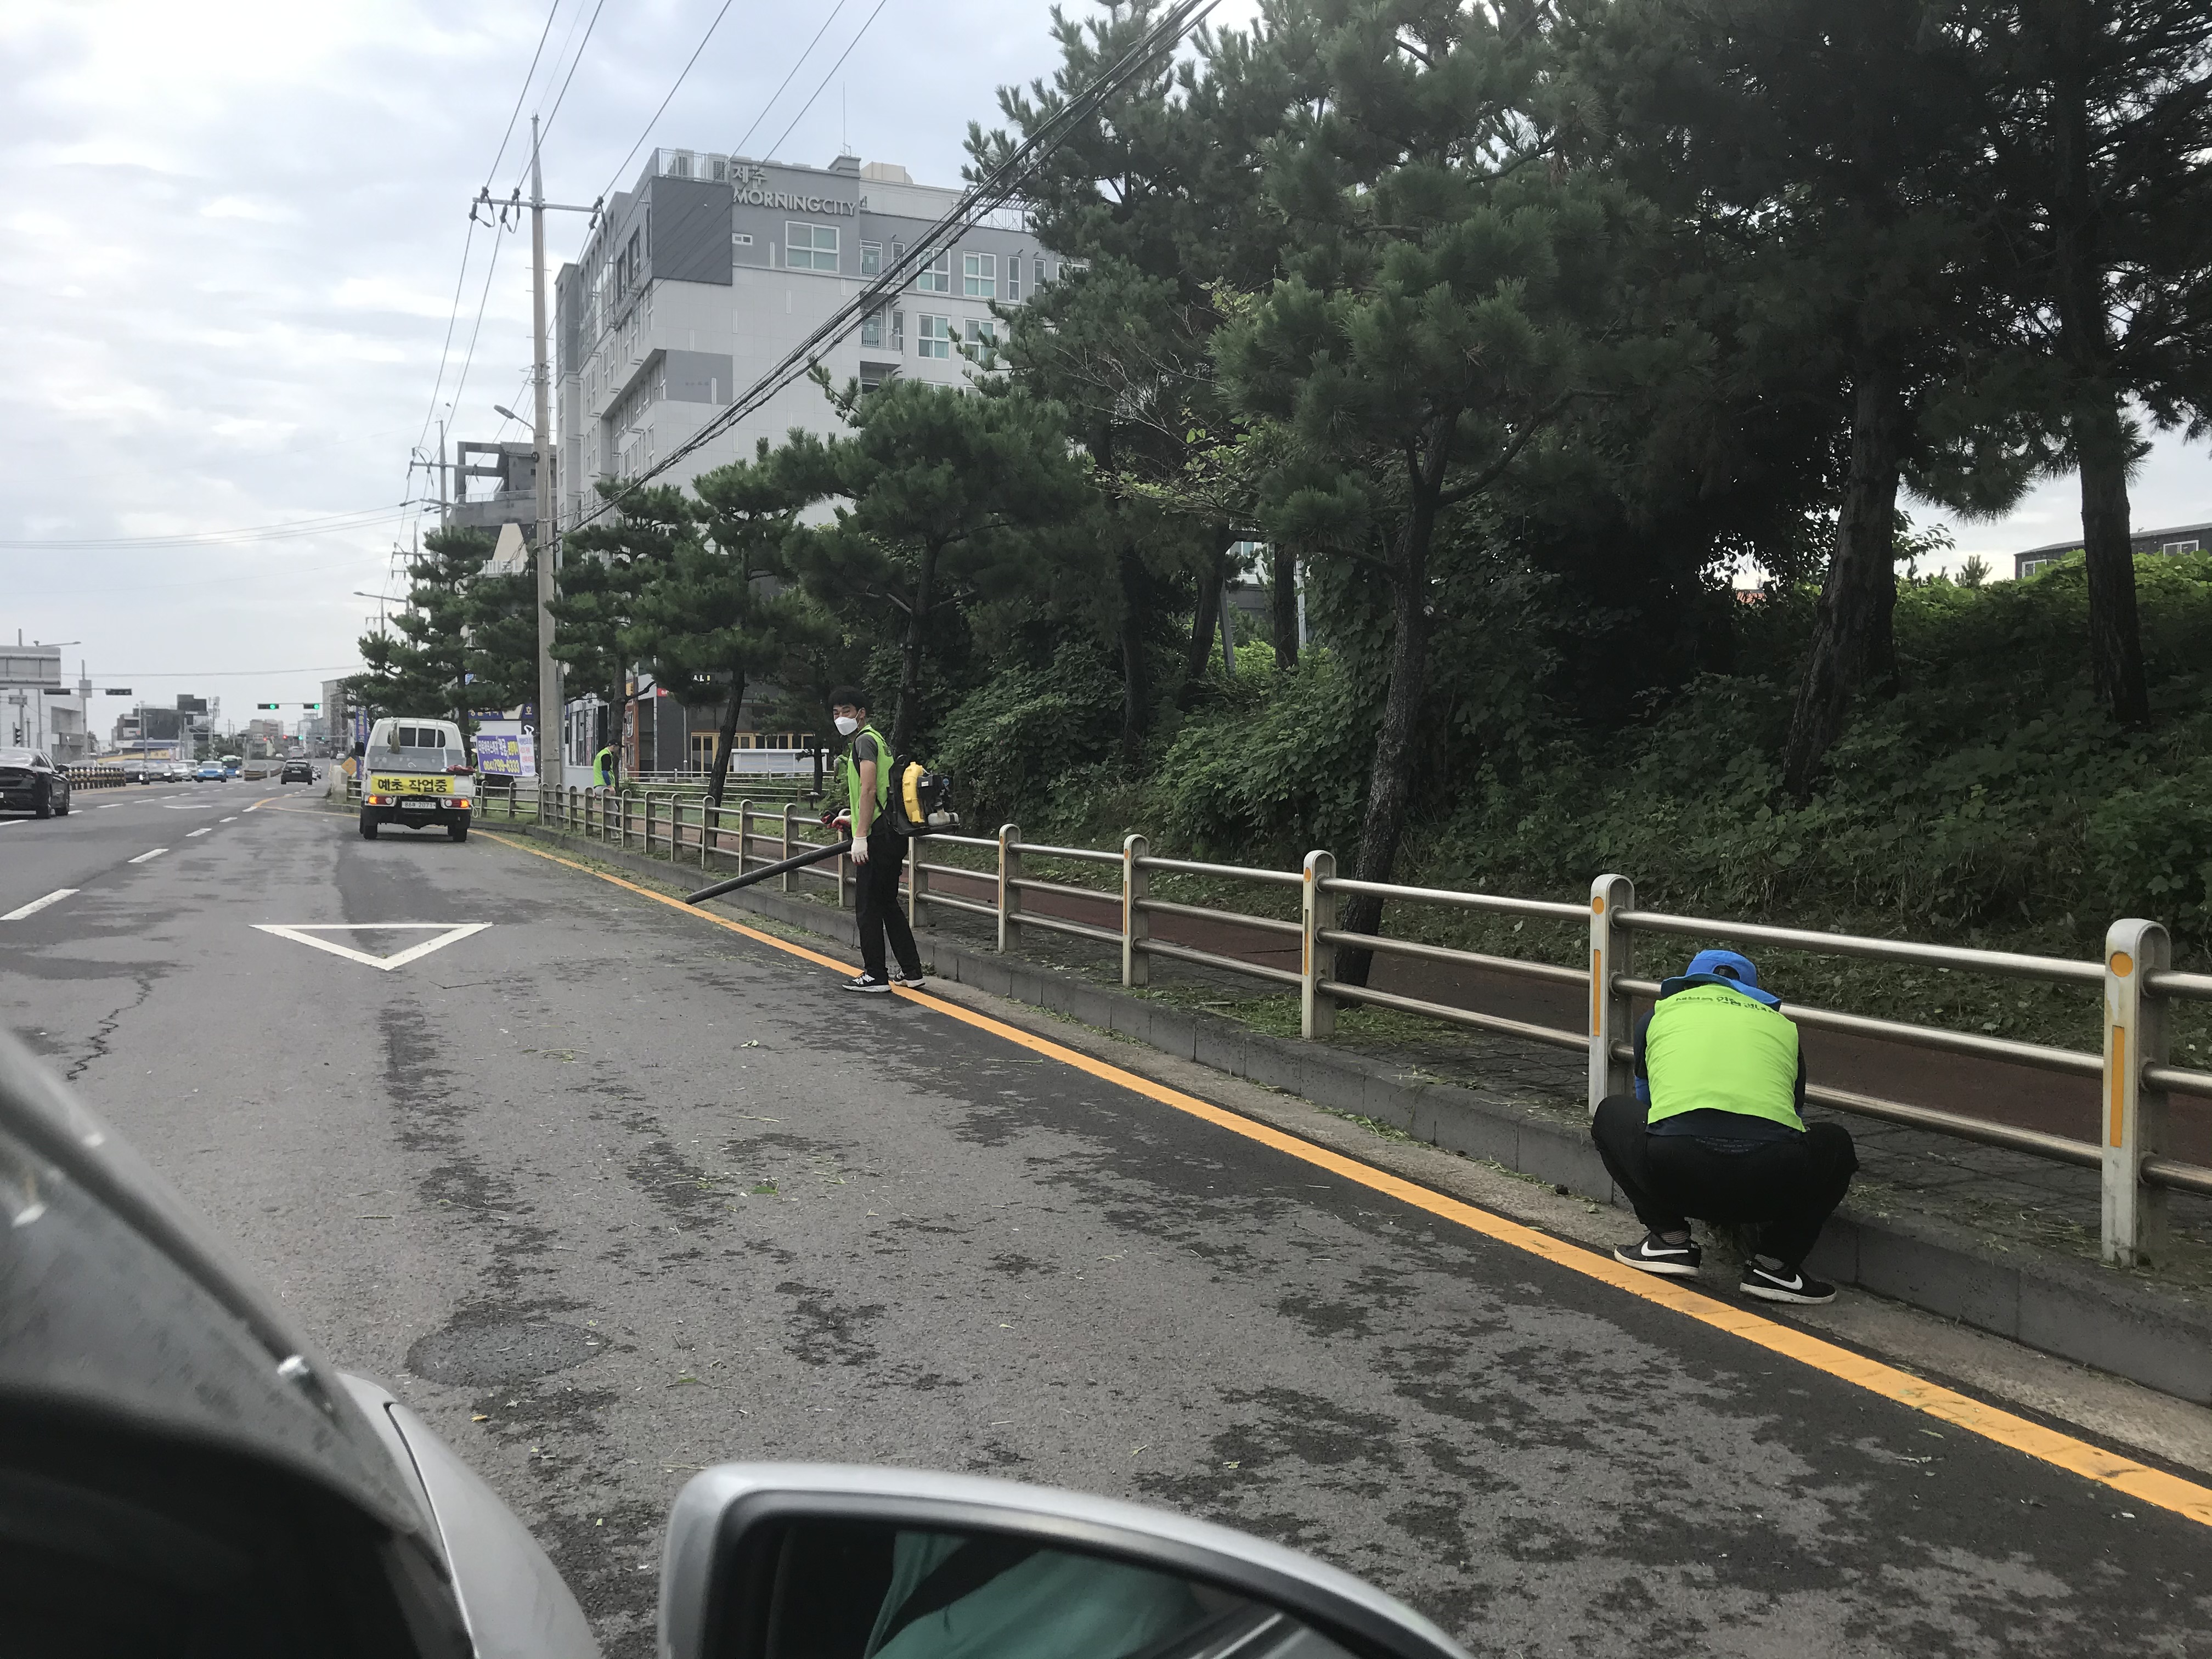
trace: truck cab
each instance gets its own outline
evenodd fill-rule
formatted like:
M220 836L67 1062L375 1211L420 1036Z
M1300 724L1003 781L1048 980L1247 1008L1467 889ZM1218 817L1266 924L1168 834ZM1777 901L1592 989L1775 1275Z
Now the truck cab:
M364 839L375 840L380 826L390 823L413 829L442 824L453 842L465 842L476 800L475 770L459 726L451 721L416 717L386 717L374 722L362 749L360 833Z

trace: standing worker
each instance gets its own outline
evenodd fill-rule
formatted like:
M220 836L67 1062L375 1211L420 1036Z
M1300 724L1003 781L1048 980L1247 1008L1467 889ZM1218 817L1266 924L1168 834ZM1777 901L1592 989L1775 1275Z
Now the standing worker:
M864 971L842 987L849 992L888 994L895 984L917 988L925 981L908 921L899 908L899 873L905 850L903 839L894 830L888 812L892 757L890 745L869 722L866 692L854 686L840 686L830 695L836 729L850 742L839 764L846 781L857 890L857 921ZM887 931L901 970L896 977L887 976L884 943Z
M1779 1012L1779 998L1759 988L1756 965L1741 953L1711 949L1694 956L1682 975L1662 981L1656 1006L1634 1033L1635 1093L1607 1097L1592 1121L1592 1136L1607 1168L1648 1231L1643 1238L1613 1253L1622 1263L1662 1275L1695 1277L1702 1257L1688 1226L1692 1217L1711 1223L1757 1224L1758 1247L1746 1261L1740 1289L1749 1297L1779 1303L1816 1304L1833 1300L1835 1287L1803 1273L1802 1264L1857 1170L1849 1132L1832 1123L1804 1123L1806 1076L1796 1024Z
M615 782L616 755L614 747L611 740L601 747L594 757L592 777L594 787L611 787Z

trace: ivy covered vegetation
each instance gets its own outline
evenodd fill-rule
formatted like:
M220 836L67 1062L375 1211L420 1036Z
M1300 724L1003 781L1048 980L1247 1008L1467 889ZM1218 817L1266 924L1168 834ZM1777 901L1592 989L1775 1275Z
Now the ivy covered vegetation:
M830 386L824 427L690 482L602 483L610 509L568 540L556 615L573 687L613 691L633 665L727 713L773 684L814 730L827 686L861 679L899 747L954 771L973 823L1103 838L1139 828L1164 844L1249 862L1330 847L1346 874L1571 895L1610 868L1668 908L2078 946L2121 912L2162 917L2197 951L2212 933L2212 578L2203 558L2133 556L2127 473L2151 428L2205 432L2212 380L2212 12L2198 0L1263 0L1250 27L1207 34L1137 77L1050 155L1026 190L1030 227L1058 275L1011 307L969 387ZM1910 504L1991 515L2057 474L2079 478L2083 553L2026 582L1917 579ZM1144 33L1157 0L1121 0L1052 21L1061 64L969 131L979 166L1006 154ZM1220 605L1239 576L1267 592L1232 673L1220 663ZM1359 897L1344 925L1373 929L1381 904Z

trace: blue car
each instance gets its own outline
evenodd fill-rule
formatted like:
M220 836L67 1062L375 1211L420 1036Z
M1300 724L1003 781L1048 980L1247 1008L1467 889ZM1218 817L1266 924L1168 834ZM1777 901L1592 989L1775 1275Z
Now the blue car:
M191 775L193 781L228 781L229 778L224 768L216 763L210 763L200 765Z

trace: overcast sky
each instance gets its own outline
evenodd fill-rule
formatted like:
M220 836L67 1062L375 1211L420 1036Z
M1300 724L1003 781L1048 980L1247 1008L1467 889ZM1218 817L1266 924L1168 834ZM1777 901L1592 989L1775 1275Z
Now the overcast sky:
M517 181L528 113L558 107L545 144L549 198L581 203L636 175L636 158L616 173L721 0L560 0L529 91L522 91L550 0L480 0L468 7L370 0L303 6L292 0L10 0L0 9L0 627L31 640L75 641L95 681L167 702L177 691L222 696L225 716L243 721L255 702L313 700L323 679L358 666L353 643L386 585L391 551L416 525L400 503L434 487L406 462L426 429L468 238L466 202L488 180L501 194ZM921 181L956 183L966 121L994 118L995 88L1051 67L1043 0L848 0L747 149L762 154L858 35L848 57L775 154L823 165L846 138L862 158L904 163ZM475 235L437 410L459 439L526 435L491 411L495 402L527 412L528 237L505 235L487 288L489 235ZM646 143L732 149L837 1L800 0L784 8L736 3ZM2137 525L2212 520L2206 457L2166 441L2135 484ZM2072 481L2045 486L2005 521L1958 526L1959 551L2001 554L2076 532ZM581 216L552 216L548 258L554 268L580 244ZM343 520L228 542L212 533L338 518ZM118 547L118 539L184 536L204 541ZM524 120L492 168L519 95Z

